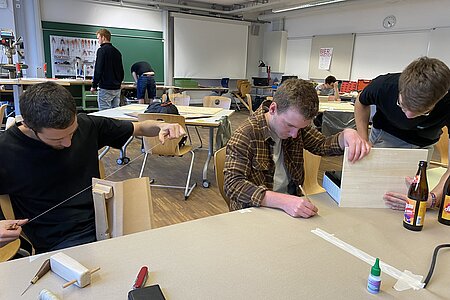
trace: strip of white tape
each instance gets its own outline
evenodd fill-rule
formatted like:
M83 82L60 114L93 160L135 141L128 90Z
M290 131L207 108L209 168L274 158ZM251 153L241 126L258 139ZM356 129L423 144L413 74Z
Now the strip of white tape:
M394 267L380 261L380 266L383 272L398 280L398 281L394 288L399 291L411 288L418 290L424 287L424 283L421 282L423 276L414 274L407 270L402 272ZM311 232L349 253L364 261L370 265L372 265L376 262L374 257L355 247L337 238L332 234L327 233L319 228L314 229L316 230L311 230Z

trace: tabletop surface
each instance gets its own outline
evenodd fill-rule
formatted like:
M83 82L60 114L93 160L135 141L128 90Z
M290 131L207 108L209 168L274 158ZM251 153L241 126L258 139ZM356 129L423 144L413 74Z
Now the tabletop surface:
M216 127L220 125L220 119L225 116L231 116L234 112L234 110L229 110L221 108L202 107L192 106L183 106L177 105L177 108L180 114L186 117L185 123L188 125L192 125L212 127ZM119 119L137 121L137 113L143 113L148 106L147 104L131 104L115 108L95 112L90 114L91 115L101 116Z
M29 289L23 297L19 296L44 260L54 253L48 253L33 259L25 258L0 264L1 299L35 299L41 289L46 288L63 299L125 299L141 266L146 265L150 271L147 285L159 284L167 299L374 299L365 289L371 266L312 233L313 229L319 228L365 252L402 271L406 269L415 274L426 275L434 248L437 244L448 243L450 227L438 223L436 212L428 212L423 231L415 232L404 229L402 225L403 212L386 209L360 209L338 208L326 193L310 196L319 209L319 215L309 219L293 218L279 210L264 208L254 208L219 215L63 250L68 255L77 260L89 269L101 267L92 277L91 284L83 289L73 286L63 290L64 279L50 272ZM398 292L392 288L396 281L382 271L382 282L381 291L377 298L390 299L435 299L448 298L450 256L444 251L439 256L435 272L427 289Z

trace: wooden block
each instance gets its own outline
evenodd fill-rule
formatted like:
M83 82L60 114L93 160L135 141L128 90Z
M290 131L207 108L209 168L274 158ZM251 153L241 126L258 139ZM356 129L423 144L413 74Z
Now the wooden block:
M405 183L405 177L409 176L412 177L417 173L419 160L426 160L428 151L424 149L408 149L386 148L372 148L370 154L361 160L354 163L348 162L348 150L346 147L344 156L341 186L341 194L340 207L379 208L386 208L383 198L385 192L391 191L407 194L407 187Z

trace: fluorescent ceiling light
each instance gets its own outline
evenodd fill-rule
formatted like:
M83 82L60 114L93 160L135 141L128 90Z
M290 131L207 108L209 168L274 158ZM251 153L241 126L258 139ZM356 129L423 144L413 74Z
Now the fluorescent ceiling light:
M323 1L316 1L304 4L299 5L294 7L280 9L272 10L273 13L279 13L294 10L309 8L319 6L348 1L346 0L325 0Z

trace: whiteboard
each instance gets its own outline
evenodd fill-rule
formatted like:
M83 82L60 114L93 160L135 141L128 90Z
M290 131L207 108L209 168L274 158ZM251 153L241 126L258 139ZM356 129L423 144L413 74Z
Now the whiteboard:
M296 75L300 78L309 79L309 65L311 49L312 38L296 39L288 39L287 44L286 58L285 75Z
M450 66L450 28L437 28L432 30L430 34L430 46L428 56L431 57L437 58L441 60L449 66Z
M231 21L222 19L178 14L173 13L174 25L174 78L183 78L212 79L227 77L237 79L246 77L247 52L248 36L248 22Z
M427 55L429 35L427 30L422 32L411 32L361 35L356 35L354 48L353 61L351 75L351 80L364 79L372 79L381 74L400 72L411 62L415 59L421 56Z
M330 75L334 75L339 80L347 80L350 78L350 74L352 63L352 59L355 35L356 34L342 34L338 35L313 36L312 40L309 71L309 77L313 79L323 79ZM333 48L330 70L323 70L319 69L319 60L321 48Z

